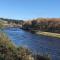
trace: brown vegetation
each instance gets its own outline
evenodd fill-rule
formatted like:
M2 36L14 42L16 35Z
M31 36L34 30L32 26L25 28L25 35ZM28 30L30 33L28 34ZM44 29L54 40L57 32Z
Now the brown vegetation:
M48 31L49 32L60 33L60 18L36 18L38 19L34 19L31 21L27 21L23 26L23 27L30 28L33 30ZM30 23L29 24L29 22L30 22Z

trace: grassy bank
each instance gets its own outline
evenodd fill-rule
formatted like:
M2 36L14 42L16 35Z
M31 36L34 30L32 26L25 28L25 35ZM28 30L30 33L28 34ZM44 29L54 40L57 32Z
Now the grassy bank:
M29 57L32 58L32 56L30 55L32 55L28 49L26 48L21 47L17 47L13 44L12 43L8 38L9 37L5 36L7 35L1 32L0 33L0 60L29 60L28 56Z
M39 35L50 36L51 37L60 38L60 34L56 33L47 32L39 31L34 32Z

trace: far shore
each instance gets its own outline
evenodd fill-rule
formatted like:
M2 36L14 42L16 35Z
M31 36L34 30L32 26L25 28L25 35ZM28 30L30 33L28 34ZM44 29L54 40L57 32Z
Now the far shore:
M60 39L60 34L58 33L47 32L35 30L28 30L31 32L38 35L42 35L51 37L58 38Z
M60 34L56 33L49 32L37 31L36 30L35 34L47 36L51 37L60 38Z

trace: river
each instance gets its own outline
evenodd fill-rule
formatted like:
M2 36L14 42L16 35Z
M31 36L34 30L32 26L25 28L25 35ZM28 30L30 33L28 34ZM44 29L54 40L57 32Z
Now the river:
M9 29L5 29L5 31L8 36L11 40L12 42L18 46L22 46L26 47L30 49L35 53L38 53L42 55L42 54L47 55L48 54L51 59L52 60L60 60L60 39L56 38L48 37L40 35L33 34L31 33L18 28L7 28Z

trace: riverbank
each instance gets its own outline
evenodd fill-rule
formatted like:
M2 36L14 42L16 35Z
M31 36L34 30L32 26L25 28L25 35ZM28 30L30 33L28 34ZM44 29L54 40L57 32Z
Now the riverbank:
M35 31L35 34L47 36L51 37L60 38L60 34L56 33L47 32L39 31Z
M5 33L1 32L0 33L0 60L30 60L29 58L32 58L30 59L33 60L34 58L33 59L32 55L28 49L23 47L18 47L14 45L11 41L6 35Z
M57 33L47 32L35 30L27 30L27 29L25 30L35 34L39 35L50 36L48 37L60 38L60 34Z

